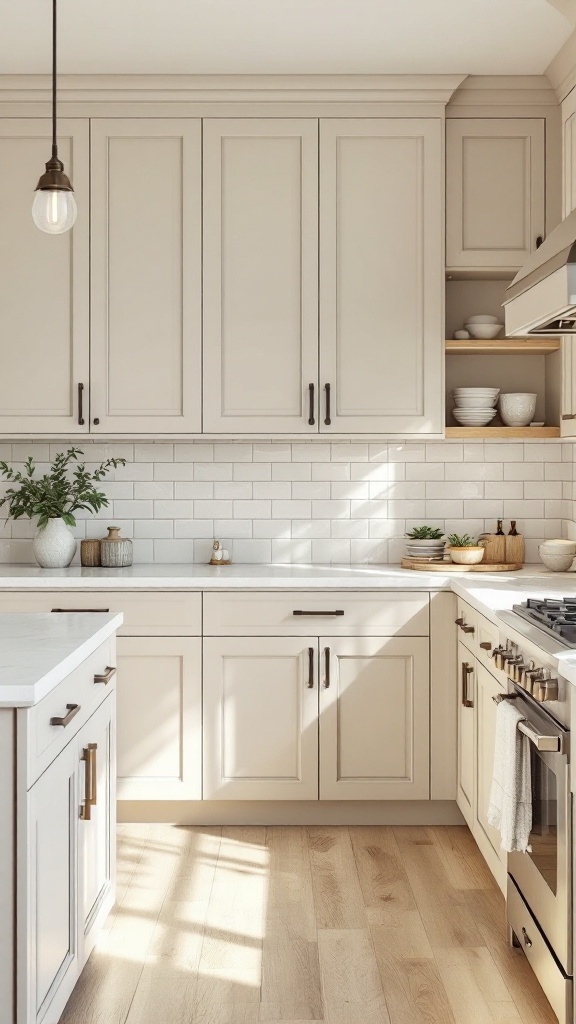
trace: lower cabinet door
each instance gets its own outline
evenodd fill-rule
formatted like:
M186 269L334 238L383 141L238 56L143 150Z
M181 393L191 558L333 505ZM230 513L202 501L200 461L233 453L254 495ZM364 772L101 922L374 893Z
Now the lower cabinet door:
M94 945L100 928L113 904L115 896L115 825L116 815L115 792L115 690L110 695L85 724L77 738L80 773L80 800L78 872L79 876L78 902L81 962L85 962Z
M26 924L18 935L18 960L27 966L27 979L23 985L23 970L18 973L18 1022L56 1024L78 977L80 968L76 917L78 788L77 747L74 741L67 745L30 790L28 796L27 835L19 834L20 857L28 859L28 884L26 893L19 892L19 916Z
M382 800L429 799L429 643L426 637L359 638L321 637L320 642L320 799L369 799Z
M493 771L496 716L496 704L493 699L497 694L505 692L504 686L481 665L476 665L476 734L477 756L476 791L476 817L473 832L477 842L498 882L504 887L506 872L506 854L502 851L500 835L488 822L488 810Z
M474 658L464 645L458 642L458 684L459 688L458 705L457 803L469 827L473 828L475 817L475 796L474 789L476 753L475 748L475 709L476 687L476 663Z
M117 796L119 800L187 800L200 799L202 794L201 716L202 686L201 639L188 637L119 637L117 644Z
M318 638L262 637L240 638L225 637L204 639L204 686L203 697L204 719L204 799L277 800L318 800L318 679L317 662Z

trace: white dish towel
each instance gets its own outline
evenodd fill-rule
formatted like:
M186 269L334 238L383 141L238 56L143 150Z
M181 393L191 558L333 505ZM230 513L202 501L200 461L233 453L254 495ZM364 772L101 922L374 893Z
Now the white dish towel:
M530 740L518 730L518 724L525 719L513 702L505 699L499 702L497 709L493 776L488 813L488 822L500 832L502 849L508 852L516 851L529 852L529 841L532 824L532 810Z

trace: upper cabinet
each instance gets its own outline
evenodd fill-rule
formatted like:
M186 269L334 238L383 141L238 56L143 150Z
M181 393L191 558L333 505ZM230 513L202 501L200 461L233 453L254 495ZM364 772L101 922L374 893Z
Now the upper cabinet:
M35 187L51 152L51 124L49 119L8 119L0 119L0 159L3 166L13 168L9 186L0 193L0 220L2 224L2 239L0 245L0 277L2 284L2 301L0 307L0 331L3 341L2 373L0 377L0 431L43 434L63 431L70 435L88 432L88 416L80 415L79 396L87 398L89 378L88 356L89 348L89 209L89 120L63 119L59 122L59 154L74 185L79 209L77 221L72 232L56 236L45 234L33 224L31 210Z
M320 380L323 401L320 417L320 431L340 433L442 433L443 299L442 122L434 118L322 119L320 126Z
M475 118L471 119L448 119L446 126L447 140L446 163L446 263L449 271L514 271L520 268L545 234L545 119L515 118Z
M196 119L94 119L91 123L91 431L110 433L152 432L156 433L201 432L201 121Z
M204 319L204 432L244 433L263 432L316 433L315 393L318 375L318 128L317 119L232 119L204 120L204 196L203 219Z

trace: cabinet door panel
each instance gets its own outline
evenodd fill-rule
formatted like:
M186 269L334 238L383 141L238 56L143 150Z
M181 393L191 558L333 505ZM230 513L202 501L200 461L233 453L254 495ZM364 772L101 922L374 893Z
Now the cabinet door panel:
M182 799L201 799L201 643L200 639L177 637L122 638L118 639L117 740L118 798L127 800Z
M85 771L80 773L81 783L80 804L83 816L79 820L79 885L78 894L80 941L82 945L81 962L85 962L95 943L99 928L113 905L115 880L115 823L116 815L115 786L116 767L115 748L115 694L114 690L80 731L76 742L80 761ZM86 817L87 795L86 770L93 770L95 785L94 793L95 803L90 805L89 818ZM92 769L87 759L92 756ZM89 744L94 745L90 755Z
M326 424L326 408L322 409L320 431L442 433L441 393L443 348L442 298L443 282L441 121L431 119L371 119L321 120L320 129L320 385L331 384L331 424Z
M489 824L487 816L493 772L496 717L496 705L493 699L497 694L505 692L505 688L481 665L477 665L476 707L477 732L476 820L486 839L490 844L498 860L504 862L506 858L501 849L500 834Z
M329 637L320 639L322 675L320 694L320 799L429 799L429 646L426 638L341 638ZM330 663L327 674L327 658Z
M204 120L204 259L204 431L249 433L268 431L317 433L317 422L309 426L308 384L318 382L317 270L318 168L317 121L284 119L214 120Z
M545 171L544 120L523 118L475 119L449 119L446 126L447 138L447 210L447 266L452 269L519 268L536 247L536 239L545 233Z
M76 745L73 741L65 748L31 789L28 795L28 834L26 846L29 868L27 923L21 938L20 954L28 964L29 990L21 986L19 1001L22 1020L31 1021L38 1019L58 1020L64 1004L74 985L79 972L76 919L77 855L76 845L78 804L78 782L76 756ZM26 930L29 944L26 948Z
M92 403L92 430L103 432L197 432L201 431L201 127L199 119L93 119L91 127L92 163Z
M48 119L0 119L0 159L3 166L18 169L0 195L0 220L2 224L2 243L0 247L0 276L2 283L2 301L0 305L0 332L3 339L2 373L0 377L0 430L6 432L45 434L60 430L74 434L88 432L89 316L89 137L87 120L63 119L59 121L59 154L74 185L78 206L78 217L73 229L61 235L47 235L34 225L31 214L33 191L50 155L51 124ZM78 383L85 384L84 425L78 423Z
M475 733L475 714L476 684L475 661L473 657L460 641L458 647L458 680L459 692L458 715L458 774L457 803L470 828L473 828L475 817L475 800L474 789L476 754ZM466 707L466 701L471 705Z
M205 639L204 647L204 799L318 799L318 737L317 638L258 638ZM309 651L313 647L313 686L309 687Z

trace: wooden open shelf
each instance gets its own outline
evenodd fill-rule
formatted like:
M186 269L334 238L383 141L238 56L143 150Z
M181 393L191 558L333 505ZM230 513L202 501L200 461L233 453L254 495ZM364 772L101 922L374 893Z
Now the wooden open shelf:
M546 354L560 350L561 338L531 338L529 339L458 340L452 339L445 342L446 354Z
M560 428L556 426L530 427L510 427L506 426L494 427L470 427L456 426L454 427L446 427L445 432L446 438L458 438L462 439L471 438L481 439L498 438L522 438L526 439L543 438L555 438L560 437Z

